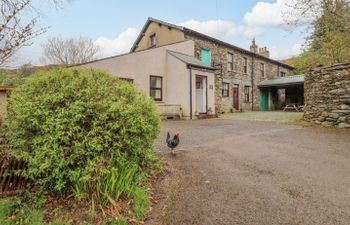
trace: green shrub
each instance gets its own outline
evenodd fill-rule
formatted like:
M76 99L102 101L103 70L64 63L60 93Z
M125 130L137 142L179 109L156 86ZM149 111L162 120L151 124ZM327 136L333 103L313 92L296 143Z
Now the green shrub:
M60 69L45 73L37 73L27 79L25 83L19 86L12 93L8 106L8 116L4 124L8 130L6 137L14 148L13 155L28 162L28 169L24 171L26 176L34 181L37 186L53 192L73 191L73 187L86 187L76 189L86 192L86 188L90 189L92 194L98 187L98 183L113 176L113 172L121 170L128 164L137 169L152 165L155 159L153 151L153 142L159 132L160 120L154 102L137 90L135 86L124 81L112 77L103 71L88 69Z

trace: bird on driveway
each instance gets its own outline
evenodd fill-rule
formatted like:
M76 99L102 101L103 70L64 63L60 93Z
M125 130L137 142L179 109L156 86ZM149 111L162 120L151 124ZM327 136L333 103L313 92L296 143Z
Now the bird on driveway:
M176 133L172 139L171 138L169 131L167 134L166 142L168 147L171 148L171 154L174 155L175 155L174 148L176 148L178 145L180 141L179 137L181 133L177 132Z

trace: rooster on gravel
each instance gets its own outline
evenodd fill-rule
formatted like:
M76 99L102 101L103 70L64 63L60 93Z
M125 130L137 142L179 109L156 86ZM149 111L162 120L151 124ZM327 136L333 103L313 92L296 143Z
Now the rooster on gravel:
M180 141L179 137L180 135L180 134L178 131L171 140L170 137L171 139L170 134L168 131L166 141L168 147L171 148L171 154L174 155L175 155L174 151L174 147L175 149L178 145Z

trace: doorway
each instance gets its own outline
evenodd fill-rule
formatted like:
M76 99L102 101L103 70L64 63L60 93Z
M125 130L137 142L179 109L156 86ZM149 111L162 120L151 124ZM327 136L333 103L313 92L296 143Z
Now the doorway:
M238 86L234 87L233 88L233 108L237 110L238 112L239 108L239 90Z
M207 113L207 77L197 75L196 78L196 109L199 114Z
M268 111L269 106L268 101L268 90L262 89L260 89L260 110L263 111Z

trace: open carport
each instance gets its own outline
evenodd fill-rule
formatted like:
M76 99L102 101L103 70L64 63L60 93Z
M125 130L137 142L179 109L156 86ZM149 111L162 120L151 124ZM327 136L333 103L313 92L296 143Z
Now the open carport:
M288 104L303 105L304 103L304 75L296 75L294 76L282 77L270 79L265 80L259 83L258 88L259 86L260 98L260 111L277 110L281 110L284 106Z

